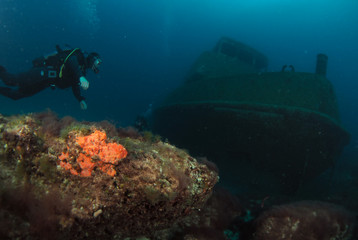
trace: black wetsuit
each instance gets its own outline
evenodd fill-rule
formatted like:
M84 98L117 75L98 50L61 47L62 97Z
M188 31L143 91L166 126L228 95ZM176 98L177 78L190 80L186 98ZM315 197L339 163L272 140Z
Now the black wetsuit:
M49 87L53 88L56 87L63 89L71 87L74 95L79 102L85 99L81 94L80 87L80 77L86 74L86 68L85 59L82 52L78 49L65 61L65 58L72 52L71 50L63 51L51 57L52 61L47 61L47 58L40 58L35 60L41 64L37 64L34 63L34 67L28 71L23 73L15 74L8 73L4 68L0 66L0 79L7 85L13 87L0 87L0 94L15 100L31 96ZM64 64L61 79L59 76L63 62ZM54 58L57 61L53 61Z

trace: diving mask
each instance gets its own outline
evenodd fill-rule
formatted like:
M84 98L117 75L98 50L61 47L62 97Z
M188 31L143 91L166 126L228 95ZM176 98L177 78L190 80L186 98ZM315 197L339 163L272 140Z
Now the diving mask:
M100 58L96 57L95 58L92 65L92 70L93 70L95 74L99 73L101 62L102 64L102 60Z

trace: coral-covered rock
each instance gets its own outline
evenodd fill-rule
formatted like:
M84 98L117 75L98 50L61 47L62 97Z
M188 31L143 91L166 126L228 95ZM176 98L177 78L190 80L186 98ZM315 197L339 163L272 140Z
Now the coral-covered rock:
M345 240L352 239L352 235L354 230L354 217L346 210L339 206L328 203L315 201L303 201L274 207L260 215L255 224L254 240L303 240Z
M122 239L129 237L145 236L151 238L156 231L168 229L202 207L210 196L213 188L218 180L218 175L206 165L200 163L185 152L165 142L147 140L139 135L123 134L111 127L110 138L106 132L108 124L103 128L98 124L85 124L72 121L62 121L54 117L46 117L42 114L12 117L0 116L0 237L13 239L31 235L33 239L41 238L39 236L63 239ZM43 119L52 119L51 123L43 121ZM50 133L51 128L57 130Z

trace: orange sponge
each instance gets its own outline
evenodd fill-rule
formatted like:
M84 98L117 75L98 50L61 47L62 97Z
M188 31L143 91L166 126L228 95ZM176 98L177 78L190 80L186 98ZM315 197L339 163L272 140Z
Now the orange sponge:
M69 163L70 158L69 153L63 153L59 156L60 162L60 166L66 170L70 170L71 174L76 175L85 176L83 177L91 176L93 169L96 167L111 176L114 176L116 173L114 167L119 161L127 156L127 152L125 148L121 145L116 143L106 143L107 138L106 133L98 130L96 130L91 134L87 136L77 137L75 142L82 148L83 152L78 154L78 156L75 156L78 164L81 170L79 171L73 168L73 165Z

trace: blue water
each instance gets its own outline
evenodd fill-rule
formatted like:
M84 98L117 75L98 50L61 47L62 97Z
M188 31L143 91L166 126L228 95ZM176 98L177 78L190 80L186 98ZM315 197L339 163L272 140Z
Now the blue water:
M327 78L334 84L340 108L342 123L352 135L351 145L346 149L351 158L358 158L358 96L357 92L358 88L358 2L354 0L337 1L333 0L269 0L227 0L169 1L165 0L147 1L141 0L131 1L67 0L63 1L23 0L1 0L0 5L0 65L4 66L11 72L24 71L31 67L32 58L53 52L56 44L69 44L87 51L98 51L103 59L103 68L99 75L89 74L90 88L85 94L87 98L88 110L82 111L70 90L47 90L30 98L14 101L0 96L0 112L4 114L35 112L50 108L61 116L70 115L82 120L110 120L121 126L131 125L137 115L145 111L149 104L158 102L164 96L182 82L187 71L198 55L206 50L210 50L221 36L227 36L248 44L267 55L270 60L268 71L277 71L285 64L293 64L297 71L314 72L316 53L326 53L329 58Z
M295 66L296 71L314 72L317 53L324 53L329 55L327 77L333 84L337 96L343 126L352 134L351 142L341 157L339 165L343 170L350 168L348 179L358 174L358 51L358 0L185 0L65 0L61 1L27 0L0 0L0 65L5 66L9 72L25 71L31 67L31 61L35 58L53 52L56 44L78 47L88 52L95 51L102 55L103 62L100 74L89 73L90 88L84 93L89 108L84 112L70 90L46 90L30 98L14 101L0 95L0 114L13 114L44 111L49 108L61 116L70 115L80 120L97 121L107 119L120 126L132 125L137 115L146 111L149 104L156 104L171 91L182 83L191 65L202 52L211 49L223 35L248 44L266 55L269 59L268 71L279 71L284 64Z
M248 0L239 1L235 0L161 1L118 1L80 0L76 1L10 0L2 0L0 4L0 40L1 46L0 63L12 72L22 71L30 68L32 58L53 52L56 44L69 44L87 51L98 51L103 57L103 69L99 76L89 75L90 89L85 93L88 103L88 111L81 111L70 91L48 90L33 97L15 102L2 97L0 109L1 113L18 113L39 111L50 108L62 115L71 115L80 119L93 120L110 119L122 125L130 125L137 114L144 112L149 103L154 103L183 81L186 72L197 56L205 50L210 50L221 36L227 36L251 45L268 56L270 60L269 70L279 70L283 64L293 64L297 71L314 71L316 54L322 52L329 56L328 77L334 85L339 102L343 123L354 136L358 129L357 125L356 90L358 86L358 29L358 2L354 0L335 1L311 0L292 1L284 0Z
M0 65L4 66L11 72L24 71L31 67L31 61L36 57L53 52L56 44L69 44L74 47L79 47L86 51L98 51L103 59L103 66L100 75L89 74L90 88L85 94L89 110L82 111L70 90L47 90L30 98L14 101L0 96L0 112L4 114L35 112L50 108L61 116L70 115L82 120L110 120L121 126L131 125L137 115L145 111L149 104L158 102L164 96L182 82L190 66L203 50L211 50L221 36L227 36L248 44L262 52L270 59L269 71L279 70L283 64L293 64L297 71L314 72L316 53L326 53L329 58L327 78L334 84L340 108L342 123L352 135L351 145L346 149L352 157L358 158L358 93L358 2L354 0L337 1L333 0L268 0L227 0L169 1L165 0L147 1L141 0L131 1L67 0L63 1L23 0L1 0L0 5Z

